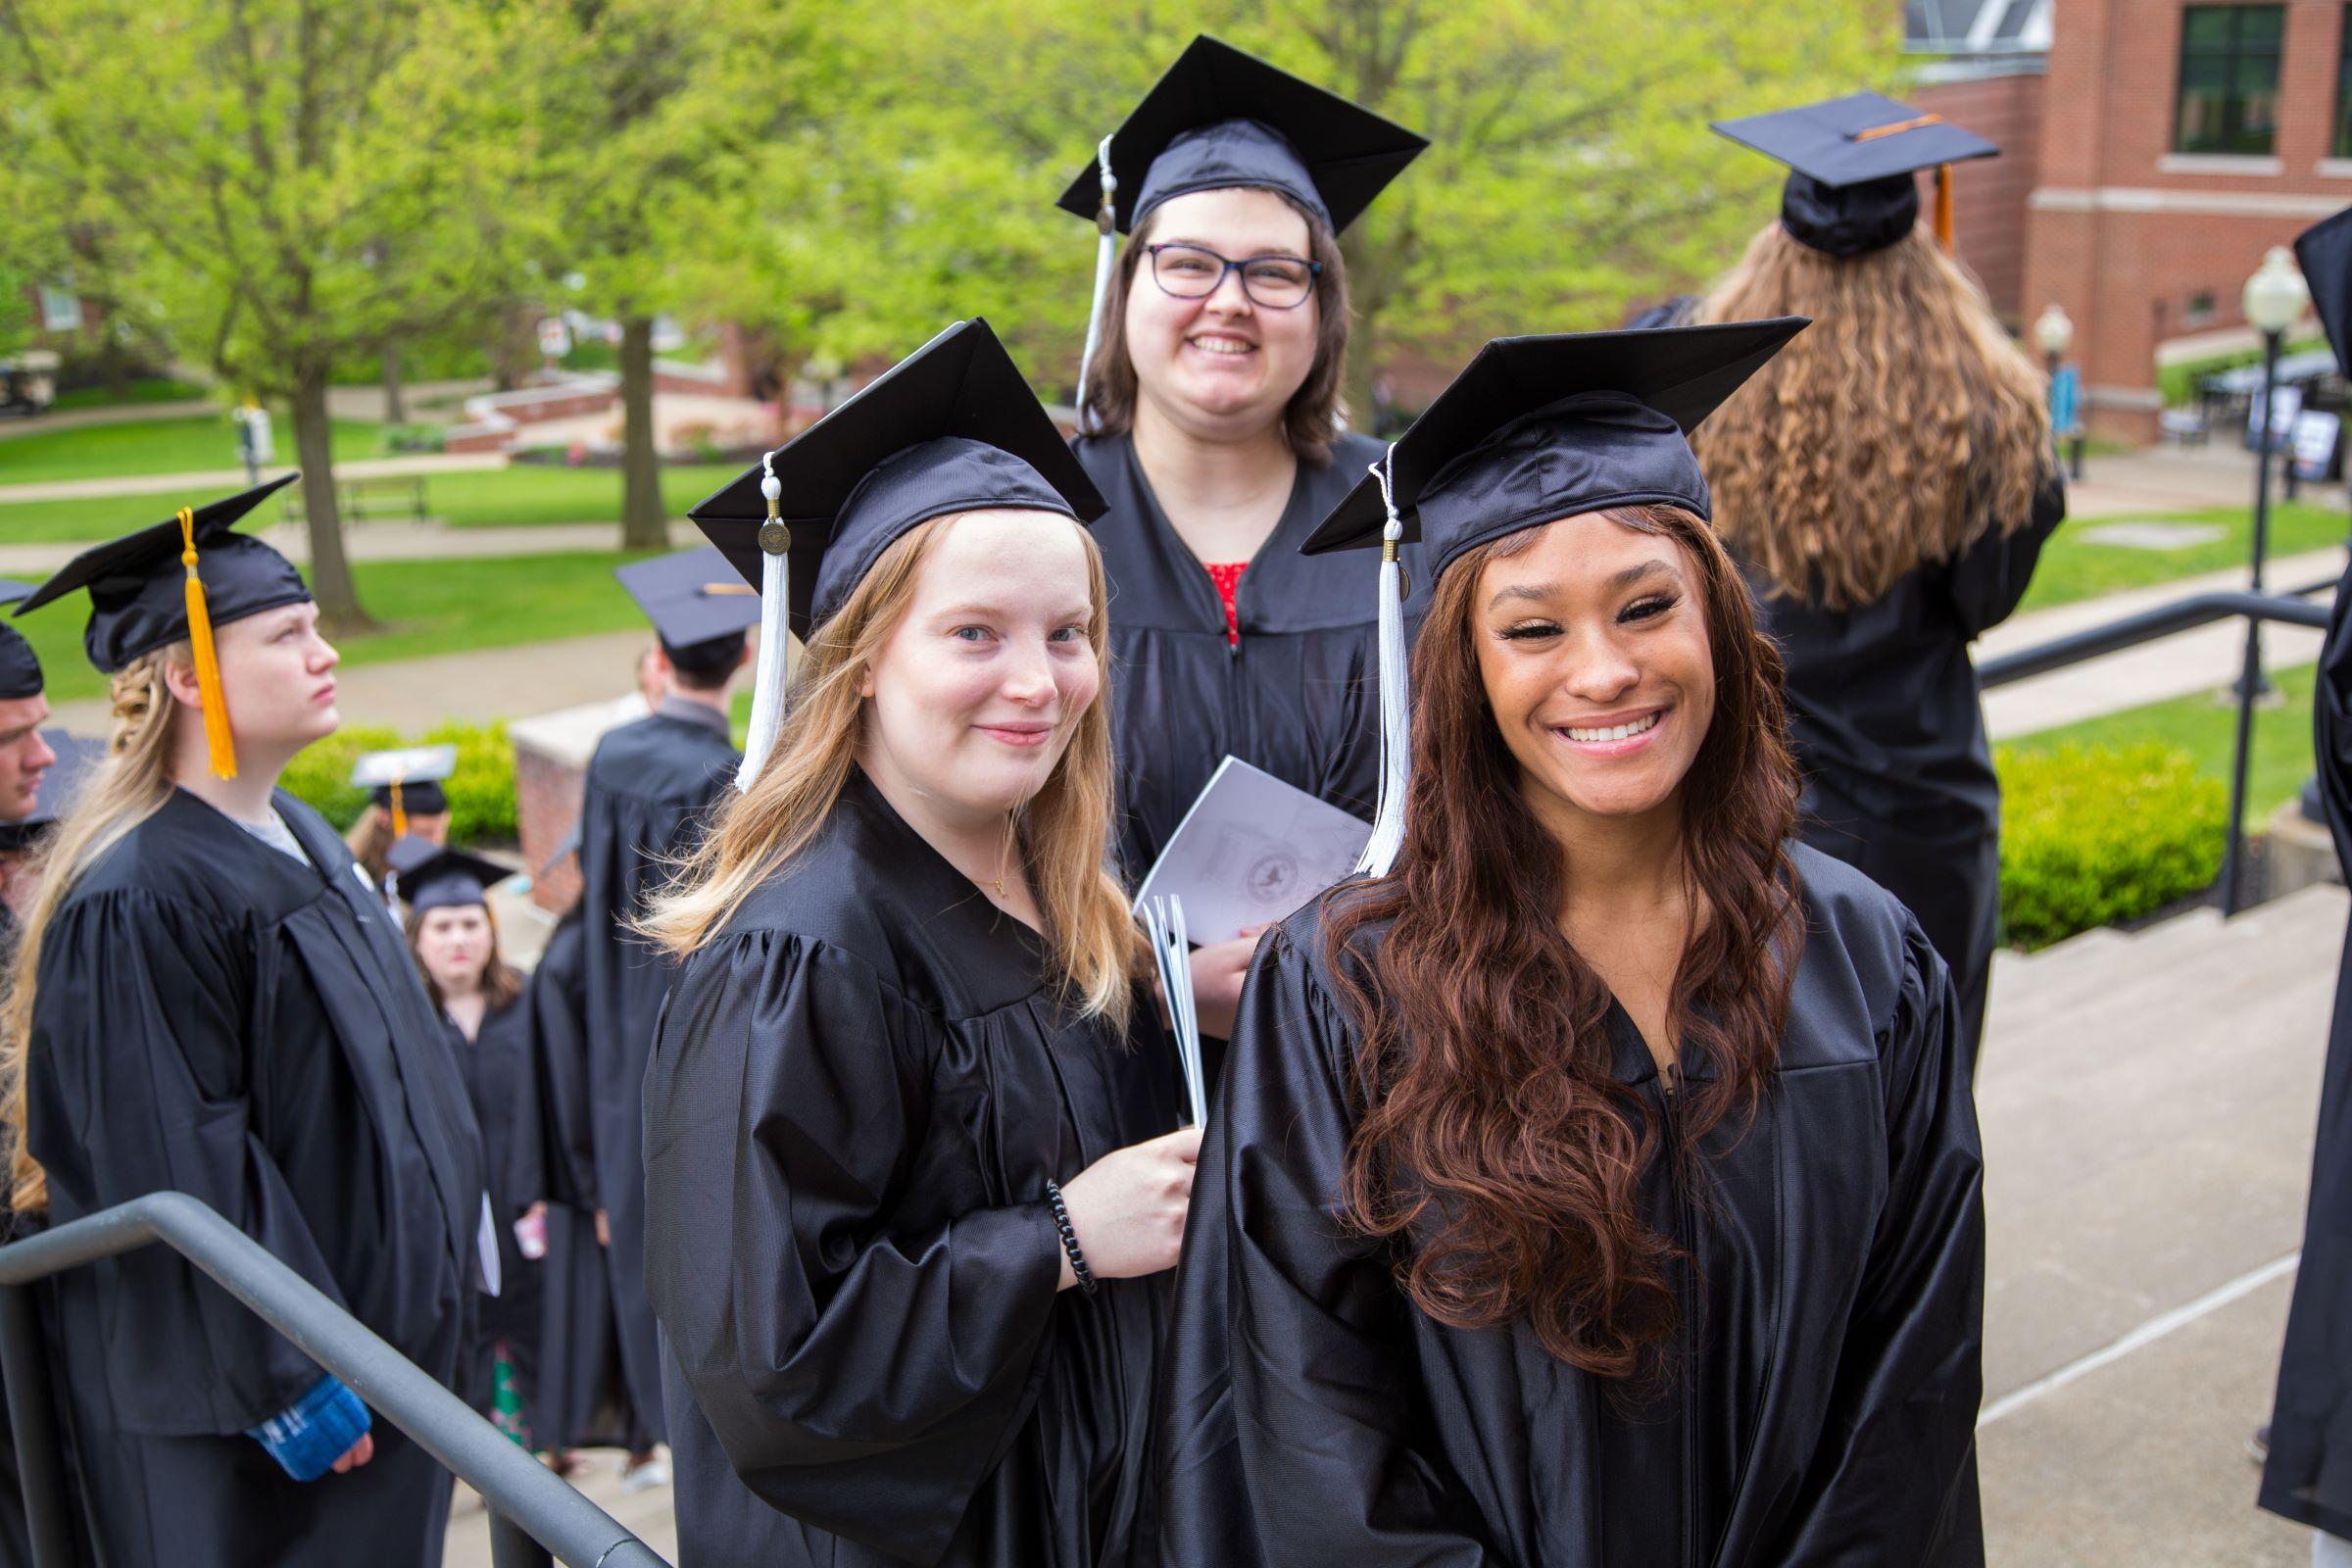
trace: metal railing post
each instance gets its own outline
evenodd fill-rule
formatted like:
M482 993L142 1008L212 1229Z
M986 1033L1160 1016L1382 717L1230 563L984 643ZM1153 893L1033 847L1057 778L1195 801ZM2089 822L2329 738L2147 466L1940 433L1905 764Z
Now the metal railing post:
M493 1568L552 1568L553 1559L548 1549L498 1509L492 1507L489 1511L489 1534Z
M47 1357L30 1287L0 1287L0 1376L5 1378L7 1410L18 1460L18 1470L34 1568L71 1568L75 1560L73 1524Z

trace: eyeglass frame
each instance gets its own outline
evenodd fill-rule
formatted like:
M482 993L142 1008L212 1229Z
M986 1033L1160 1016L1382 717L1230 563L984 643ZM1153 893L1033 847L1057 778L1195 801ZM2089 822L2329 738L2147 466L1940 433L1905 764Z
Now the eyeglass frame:
M1155 285L1171 298L1201 300L1212 298L1219 292L1227 275L1240 274L1244 296L1256 308L1285 311L1298 309L1314 296L1323 270L1323 264L1307 258L1279 253L1264 253L1236 261L1202 245L1179 241L1150 244L1144 247ZM1222 270L1208 289L1198 295L1179 294L1157 276L1157 262L1161 252L1170 249L1182 249L1198 253L1219 263ZM1308 272L1308 289L1299 299L1289 304L1270 304L1259 299L1250 289L1247 268L1256 262L1290 262L1305 266Z

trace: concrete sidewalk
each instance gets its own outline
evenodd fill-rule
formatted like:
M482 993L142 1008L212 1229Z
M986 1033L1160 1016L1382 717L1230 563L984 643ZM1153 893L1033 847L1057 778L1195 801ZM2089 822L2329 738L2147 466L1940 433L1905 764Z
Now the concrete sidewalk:
M2084 479L2068 484L2068 514L2073 518L2141 517L2215 508L2250 509L2254 500L2255 478L2252 454L2227 439L2199 448L2156 448L2087 460ZM2347 511L2352 506L2341 483L2304 486L2298 499L2308 504ZM2282 499L2282 478L2273 471L2272 499Z
M132 475L8 485L0 483L0 504L99 499L122 496L231 490L244 487L248 480L243 467L178 473ZM340 462L333 466L337 479L346 480L499 469L508 466L506 455L497 453L425 454ZM282 472L291 465L282 462L264 470L270 475Z

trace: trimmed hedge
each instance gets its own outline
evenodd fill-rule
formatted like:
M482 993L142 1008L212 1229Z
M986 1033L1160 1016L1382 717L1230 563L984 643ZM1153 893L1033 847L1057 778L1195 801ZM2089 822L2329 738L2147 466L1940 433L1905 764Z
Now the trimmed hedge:
M2219 873L2227 831L2227 796L2222 784L2197 772L2193 759L2182 749L2152 741L2122 748L2068 746L2044 753L1996 748L1995 762L2003 790L1999 908L2006 942L2031 951L2091 928L2147 915L2208 888Z
M353 726L308 748L295 759L280 779L284 788L319 810L339 831L348 829L368 803L368 792L347 783L357 757L362 753L416 745L457 743L459 750L455 775L444 785L451 807L450 844L457 847L485 842L514 843L517 838L514 755L504 721L480 726L453 721L440 724L413 738L386 726Z

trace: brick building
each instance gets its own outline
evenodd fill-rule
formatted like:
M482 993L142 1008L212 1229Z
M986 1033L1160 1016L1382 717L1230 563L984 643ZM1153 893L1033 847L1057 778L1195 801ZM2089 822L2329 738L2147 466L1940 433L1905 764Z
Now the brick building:
M2046 62L2058 0L1907 0L1903 48L1911 83L1899 91L1908 101L1987 137L2002 148L2001 157L1960 164L1953 171L1955 251L1983 282L1996 312L2014 327L2032 319L2024 308L2028 210L2039 164Z
M2346 80L2352 46L2345 0L2059 0L2047 70L2038 177L2030 202L2021 318L2029 321L2048 303L2057 302L2077 324L2073 358L2083 367L2086 412L2092 431L2132 441L2155 437L2158 365L2224 352L2256 343L2239 311L2240 288L2268 249L2352 202L2352 81Z

